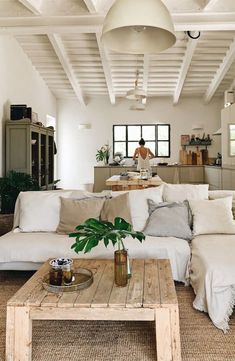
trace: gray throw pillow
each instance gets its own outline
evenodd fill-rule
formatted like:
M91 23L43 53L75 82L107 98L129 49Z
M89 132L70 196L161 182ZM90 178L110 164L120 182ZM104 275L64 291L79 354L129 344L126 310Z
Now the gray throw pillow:
M151 200L148 200L150 217L149 218L146 226L143 232L147 235L161 237L174 237L184 239L188 241L192 239L192 232L190 228L188 202L176 203L178 202L169 203L165 202L157 204Z
M148 199L148 207L149 215L151 215L153 211L159 208L164 207L168 207L170 208L175 206L176 205L183 204L187 207L188 211L188 222L191 229L193 228L193 218L192 213L188 200L186 200L182 202L165 202L157 203L150 199Z

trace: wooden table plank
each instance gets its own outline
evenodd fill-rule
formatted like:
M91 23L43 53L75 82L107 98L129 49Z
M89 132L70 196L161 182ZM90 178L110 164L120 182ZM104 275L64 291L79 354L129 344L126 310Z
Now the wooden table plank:
M103 260L93 260L92 266L90 269L92 270L93 274L93 281L92 285L88 288L83 290L78 294L76 299L74 303L74 307L91 307L91 303L97 290L100 280L103 274L107 264L107 262Z
M148 307L153 308L160 307L160 288L159 281L158 264L158 260L154 259L155 260L148 259L146 260L145 261L144 282L144 294L143 307Z
M109 301L109 307L117 308L126 306L126 302L129 285L129 281L126 287L119 287L114 284L111 293Z
M129 286L128 290L126 303L126 307L133 308L135 308L142 307L143 303L144 277L144 268L145 260L141 259L134 259L132 262L132 276L129 282Z
M99 283L95 294L93 299L91 303L91 307L108 307L109 300L110 296L114 283L114 262L115 261L111 260L109 262L108 260L106 266Z
M51 306L56 307L58 306L58 302L62 295L62 293L57 294L53 293L49 293L49 291L42 301L41 304L42 307L49 307Z
M173 279L170 265L170 261L167 259L159 259L158 261L158 265L159 279L160 289L161 307L166 307L170 305L178 304L177 297L176 293Z
M17 306L22 306L26 303L25 302L31 293L38 284L38 280L43 278L48 271L49 273L50 266L48 261L41 266L41 268L24 284L8 302L8 305Z

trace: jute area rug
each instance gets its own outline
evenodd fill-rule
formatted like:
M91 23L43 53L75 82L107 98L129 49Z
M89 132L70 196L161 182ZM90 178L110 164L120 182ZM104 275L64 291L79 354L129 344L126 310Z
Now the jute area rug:
M33 324L33 361L56 361L60 360L67 361L127 361L131 360L138 361L156 361L155 340L154 326L152 322L116 322L72 321L35 321ZM182 357L183 361L235 361L235 314L231 317L230 326L231 328L228 334L224 334L213 326L207 315L192 308L192 302L194 297L192 289L181 285L176 285L179 303L182 352ZM0 281L0 360L4 361L5 342L6 302L23 284L32 274L28 272L9 272L6 279Z

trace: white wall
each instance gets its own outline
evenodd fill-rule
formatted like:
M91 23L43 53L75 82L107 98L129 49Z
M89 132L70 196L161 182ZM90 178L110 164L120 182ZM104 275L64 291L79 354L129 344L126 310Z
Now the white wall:
M4 174L5 169L5 121L9 119L10 113L10 104L26 104L34 110L38 115L38 120L45 124L47 114L54 116L56 116L56 100L37 71L36 71L18 43L12 36L0 36L0 119L0 148L2 156L0 158L0 176Z
M180 140L180 134L198 134L198 131L192 131L192 124L199 123L204 123L204 132L210 135L220 127L220 117L222 105L222 99L213 100L210 104L204 105L202 99L194 99L188 98L182 99L177 106L173 106L172 99L166 98L148 99L148 103L145 111L133 111L129 110L131 102L123 99L118 101L116 105L112 106L107 97L92 98L84 111L83 111L76 100L58 100L58 176L61 180L60 185L65 188L78 188L83 184L93 182L93 167L97 164L95 158L96 150L109 141L110 146L112 143L112 125L120 123L171 123L171 157L167 162L175 162L179 161ZM209 149L209 157L216 157L217 151L221 151L220 136L214 136L213 144ZM87 130L78 130L78 123L91 123L91 129Z

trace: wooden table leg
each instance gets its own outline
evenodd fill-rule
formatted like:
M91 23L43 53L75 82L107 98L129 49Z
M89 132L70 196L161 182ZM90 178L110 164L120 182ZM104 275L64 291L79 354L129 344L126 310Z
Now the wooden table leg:
M7 310L6 329L6 361L14 361L15 341L15 307L9 306L7 306Z
M173 360L176 361L181 361L181 349L180 336L179 317L179 312L178 305L173 305L175 306L171 306L170 311L170 318L171 330L172 348Z
M156 335L157 357L157 361L173 361L172 356L171 339L170 318L170 313L168 308L159 308L155 309L155 323Z
M7 310L7 321L6 356L6 361L31 361L32 357L32 321L30 318L30 311L29 307L15 307L9 306Z
M157 308L155 311L155 321L156 335L157 357L157 361L181 361L180 335L179 330L179 319L178 306L173 306L169 308Z

